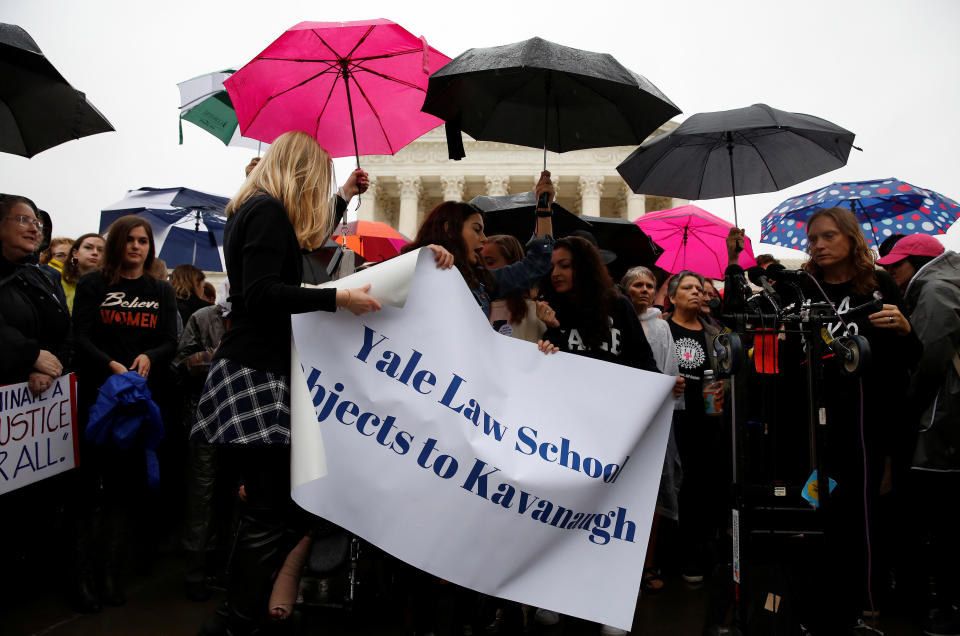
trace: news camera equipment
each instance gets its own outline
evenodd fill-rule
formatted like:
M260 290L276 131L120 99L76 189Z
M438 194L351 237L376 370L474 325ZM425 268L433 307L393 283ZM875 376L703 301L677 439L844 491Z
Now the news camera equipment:
M727 280L724 303L727 310L720 319L732 330L715 338L714 347L721 376L730 377L732 476L732 565L734 622L745 635L768 633L770 626L777 625L777 633L801 633L793 610L801 604L782 571L771 575L769 560L782 564L791 561L794 567L807 567L801 554L816 553L825 535L825 514L830 506L829 467L825 465L827 454L827 414L824 397L825 367L835 363L842 375L859 376L870 363L870 345L862 335L831 336L827 325L838 320L844 324L883 308L880 296L841 315L822 292L808 274L774 265L766 269L752 268L747 275L761 290L754 294L742 276ZM790 409L783 422L770 421L765 413L760 422L750 419L745 398L749 395L754 402L771 396L770 388L783 381L790 382L790 391L801 390L805 380L808 409L805 416L807 455L804 462L802 446L784 430L790 428L787 418L796 416L799 409ZM804 344L792 376L781 372L777 366L779 343L792 340L799 353L798 340ZM773 455L772 466L787 457L795 478L767 474L750 463L761 463ZM756 453L758 447L775 441L778 434L789 437L783 448ZM761 370L757 356L772 356L771 368ZM747 365L751 340L754 346L754 366ZM806 492L816 503L812 506L800 498ZM790 611L780 614L781 600Z

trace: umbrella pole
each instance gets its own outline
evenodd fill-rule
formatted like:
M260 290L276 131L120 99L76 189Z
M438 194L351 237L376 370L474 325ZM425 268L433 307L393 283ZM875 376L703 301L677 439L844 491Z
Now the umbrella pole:
M195 212L195 232L193 246L193 251L192 255L191 264L195 266L196 265L197 251L197 244L199 231L199 227L201 215L199 208Z
M355 152L356 167L360 170L358 147L351 95L349 85L350 77L350 73L346 65L345 59L341 64L348 104L348 110L350 115L351 129Z
M727 132L726 137L730 168L731 180L731 188L733 201L734 217L734 226L739 228L736 203L735 180L734 175L733 152L734 145L731 132Z
M551 75L549 70L546 75L545 86L544 109L544 133L543 137L544 141L543 156L543 171L547 171L547 148L548 126L549 102L549 97L552 86L551 85Z
M358 146L351 95L349 87L350 73L348 69L346 60L341 60L341 67L343 75L350 118L352 136L355 150L356 170L360 169ZM361 196L358 191L357 197L358 201L357 206L358 210L361 202ZM346 219L346 215L344 215L344 222Z
M864 219L870 224L870 229L875 246L879 249L881 241L878 239L875 226L865 207L859 199L850 200L851 207L851 211L856 215L858 204Z

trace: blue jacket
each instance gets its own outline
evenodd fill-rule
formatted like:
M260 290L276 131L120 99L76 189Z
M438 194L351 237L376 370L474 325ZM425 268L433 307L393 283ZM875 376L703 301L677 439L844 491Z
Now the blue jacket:
M151 488L159 487L159 468L156 450L165 432L159 407L154 403L146 379L134 371L111 375L100 389L96 402L91 408L89 420L85 432L85 438L101 446L111 446L125 451L136 444L145 448L148 481Z

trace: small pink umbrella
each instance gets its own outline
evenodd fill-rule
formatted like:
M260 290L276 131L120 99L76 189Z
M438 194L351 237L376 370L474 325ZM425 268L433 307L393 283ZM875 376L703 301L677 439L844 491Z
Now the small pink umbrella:
M672 274L685 270L691 270L713 279L723 279L727 262L726 237L734 225L694 205L687 205L676 208L649 213L639 218L635 223L664 251L655 264ZM745 249L740 253L739 264L745 268L756 265L750 239L745 237Z
M442 123L440 119L421 111L429 75L451 60L428 45L423 37L418 38L388 19L349 22L302 22L288 30L256 57L224 82L235 109L242 135L269 143L285 132L299 130L312 135L333 157L356 156L372 154L393 154L418 137Z

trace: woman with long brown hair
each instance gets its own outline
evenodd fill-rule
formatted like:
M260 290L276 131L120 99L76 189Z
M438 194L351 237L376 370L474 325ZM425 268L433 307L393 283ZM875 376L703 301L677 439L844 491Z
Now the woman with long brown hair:
M414 240L403 248L404 253L422 247L429 247L436 253L438 266L447 265L452 255L452 263L462 275L485 315L489 318L491 301L531 288L549 269L549 260L553 244L552 233L552 211L538 211L534 235L527 244L526 253L522 260L514 264L490 270L485 265L481 254L487 238L484 232L484 215L482 210L469 203L446 201L435 207L424 220ZM556 194L548 171L543 171L535 189L536 199L548 193L551 201ZM441 262L441 256L448 257Z
M901 308L901 298L895 280L886 272L876 269L873 254L852 211L835 207L816 212L806 223L809 259L802 267L814 278L805 285L807 297L815 301L830 300L837 315L825 325L830 338L856 334L868 339L872 359L858 378L842 374L834 362L825 359L823 388L828 441L825 465L837 484L826 509L829 516L828 558L833 572L818 571L816 579L831 588L821 597L828 600L822 618L825 630L849 629L862 610L874 610L868 571L879 572L873 565L880 547L865 521L881 493L898 487L895 458L904 417L908 371L918 359L922 348ZM880 311L846 317L850 310L878 298L883 302Z
M173 291L168 282L156 279L149 273L155 258L155 245L151 225L142 218L129 215L117 219L108 229L102 270L96 270L82 277L77 284L73 317L76 337L76 360L82 424L86 424L87 414L96 397L97 391L111 375L133 371L147 379L154 401L158 401L168 386L167 368L176 348L176 304ZM81 445L82 498L88 510L82 512L79 560L80 579L78 604L84 611L97 611L101 601L118 606L126 601L121 580L130 535L132 511L145 504L147 471L143 448L135 445L125 449L95 446L89 441ZM99 588L92 579L95 567L102 568Z

